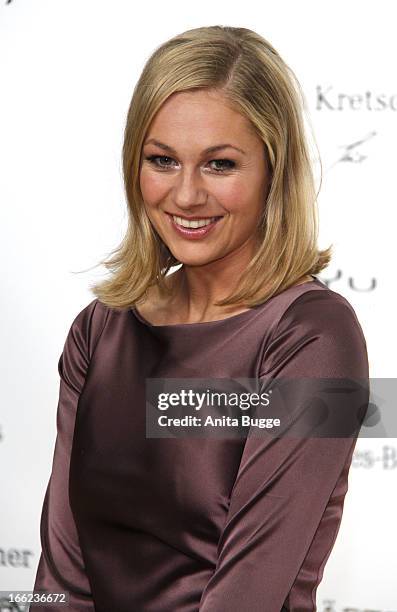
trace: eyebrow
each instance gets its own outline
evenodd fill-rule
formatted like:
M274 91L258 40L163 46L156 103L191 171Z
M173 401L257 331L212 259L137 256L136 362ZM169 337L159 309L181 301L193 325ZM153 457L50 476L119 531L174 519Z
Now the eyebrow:
M234 145L226 143L227 144L222 144L216 145L209 147L203 151L203 155L204 154L212 153L227 148L233 148L245 155L245 151L238 147ZM151 138L145 142L144 146L148 144L153 144L166 151L176 154L176 151L171 147L153 138Z

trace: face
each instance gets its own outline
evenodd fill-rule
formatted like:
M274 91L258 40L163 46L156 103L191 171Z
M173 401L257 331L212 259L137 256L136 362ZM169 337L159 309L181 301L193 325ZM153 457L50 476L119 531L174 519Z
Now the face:
M144 142L140 171L140 187L147 213L152 224L177 260L189 266L205 265L216 260L248 262L255 250L259 217L264 207L269 187L269 178L263 142L254 132L248 120L230 106L220 92L204 90L190 92L179 92L169 97L157 113L150 126Z

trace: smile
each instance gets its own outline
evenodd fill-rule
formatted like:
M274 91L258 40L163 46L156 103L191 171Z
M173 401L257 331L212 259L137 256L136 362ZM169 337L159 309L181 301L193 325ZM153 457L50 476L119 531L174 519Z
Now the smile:
M193 228L193 229L206 226L215 221L220 217L213 217L205 219L195 220L188 220L181 217L176 216L172 216L174 222L183 227L189 228Z
M166 213L170 223L175 232L181 237L194 240L206 237L217 225L224 216L215 216L213 217L190 220L168 213Z

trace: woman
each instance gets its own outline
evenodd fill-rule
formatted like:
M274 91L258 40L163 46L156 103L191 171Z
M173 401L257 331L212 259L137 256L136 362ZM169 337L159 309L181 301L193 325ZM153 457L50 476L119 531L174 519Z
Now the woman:
M34 589L69 593L69 610L107 612L268 612L316 610L315 594L340 525L355 437L275 437L158 439L145 436L145 378L248 378L369 379L366 341L353 309L344 297L331 290L315 276L329 264L330 250L317 250L316 198L296 80L275 49L261 37L248 29L216 26L193 29L166 42L149 58L133 94L127 120L123 152L123 168L129 211L129 230L113 258L103 263L112 271L111 277L93 287L96 297L73 320L59 363L60 391L57 419L58 430L52 470L41 515L42 550Z

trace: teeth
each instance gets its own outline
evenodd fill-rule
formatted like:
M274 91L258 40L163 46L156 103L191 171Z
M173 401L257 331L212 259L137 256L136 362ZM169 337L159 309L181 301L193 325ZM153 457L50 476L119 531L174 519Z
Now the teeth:
M196 220L190 221L177 216L173 215L173 219L175 223L184 227L189 228L197 228L206 226L213 222L216 218L216 217L200 220Z

